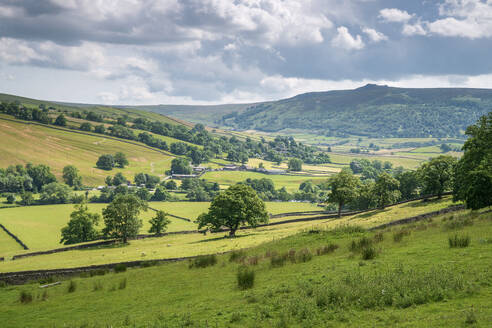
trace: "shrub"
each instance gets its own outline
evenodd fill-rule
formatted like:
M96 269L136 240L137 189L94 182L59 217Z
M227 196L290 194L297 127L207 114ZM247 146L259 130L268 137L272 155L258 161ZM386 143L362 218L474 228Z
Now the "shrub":
M126 288L127 283L127 279L125 277L124 279L120 281L119 285L119 289L121 290Z
M407 236L411 234L410 230L401 230L397 232L396 231L393 235L393 238L394 242L399 242L404 238L402 237Z
M367 247L363 249L362 250L362 259L365 260L371 260L375 258L377 254L377 252L375 248L371 246L372 247Z
M297 262L296 261L296 250L294 249L290 249L287 254L288 259L293 263Z
M299 262L307 262L311 260L312 258L312 253L308 250L310 249L305 248L297 252L296 260Z
M25 291L21 291L19 298L19 301L23 304L27 304L32 302L33 298L32 293L30 292Z
M331 244L320 247L316 250L316 253L318 256L323 255L329 254L333 252L340 247L336 244L331 243Z
M68 293L72 293L76 291L77 286L75 281L71 280L70 280L67 290Z
M190 261L189 268L204 268L206 267L215 265L217 262L217 258L215 254L211 254L213 255L207 255L198 257Z
M97 276L105 275L105 274L109 273L109 270L107 269L96 269L98 270L93 270L89 272L90 277Z
M127 269L126 265L122 263L121 263L114 265L114 272L117 273L125 272Z
M231 262L242 262L246 256L244 252L245 251L239 250L238 251L234 251L230 253L229 260Z
M361 239L355 240L352 241L349 247L349 250L352 252L359 252L363 250L364 248L371 247L373 243L372 240L366 237L362 237Z
M374 235L374 242L378 243L383 241L384 239L384 233L380 232L379 232Z
M448 239L450 249L451 248L464 248L469 246L471 240L469 236L460 236L457 234L456 234Z
M444 224L444 229L447 230L456 230L464 228L465 226L469 226L473 225L473 221L471 217L459 218L454 219L454 216L452 216L448 219L449 221Z
M252 288L254 284L255 274L254 270L250 270L246 267L241 267L238 271L237 276L237 280L238 288L242 290L244 290Z
M287 258L287 254L278 255L276 254L270 257L270 263L271 267L281 267L285 265L285 262Z
M248 258L246 262L247 262L248 265L257 265L259 261L259 256L255 255L256 256L252 256Z

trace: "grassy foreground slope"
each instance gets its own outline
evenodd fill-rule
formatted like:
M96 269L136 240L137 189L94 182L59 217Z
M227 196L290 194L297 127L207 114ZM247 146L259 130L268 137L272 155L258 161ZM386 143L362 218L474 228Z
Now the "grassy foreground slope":
M104 180L107 175L113 175L120 171L128 178L132 178L135 173L142 172L157 175L163 175L165 171L170 168L172 157L146 148L116 140L106 138L95 135L91 136L71 132L52 129L44 126L0 120L0 154L0 167L6 167L13 164L25 164L29 162L36 164L45 164L51 167L57 178L61 178L63 167L67 165L74 165L79 169L83 179L83 184L92 185L104 184ZM127 155L130 165L124 169L115 169L111 171L101 170L95 167L98 157L103 154L113 154L120 151Z
M70 251L15 260L8 260L0 264L0 272L6 272L30 270L64 268L138 260L146 260L182 257L217 253L244 248L253 247L263 243L287 237L305 230L317 227L330 229L343 224L358 225L365 227L372 227L396 220L437 210L447 207L453 203L448 198L428 203L414 202L400 205L381 210L372 211L361 215L343 217L339 219L326 219L317 221L297 222L238 231L237 238L224 238L227 233L171 235L155 238L150 238L132 241L126 246L114 246ZM288 217L292 219L296 217Z
M162 265L149 268L130 269L126 272L93 277L73 279L74 287L69 293L69 281L42 291L37 284L4 287L0 295L0 319L5 327L230 327L489 327L492 311L492 272L489 267L492 260L492 214L472 215L463 213L406 226L400 226L378 232L365 232L359 229L312 230L250 249L242 255L244 260L232 261L230 255L218 256L216 265L205 268L190 268L187 262ZM247 267L255 272L254 287L247 290L239 290L237 283L237 273L243 262L250 263ZM359 252L350 250L352 242L359 241L363 238L370 241L377 253L373 260L362 260ZM455 234L470 237L470 245L464 248L449 248L448 237ZM272 254L311 252L312 257L297 256L280 264L272 260ZM317 256L317 249L330 244L339 246L333 252ZM18 300L22 291L35 299L24 305ZM406 232L402 240L397 242L393 238L402 231Z

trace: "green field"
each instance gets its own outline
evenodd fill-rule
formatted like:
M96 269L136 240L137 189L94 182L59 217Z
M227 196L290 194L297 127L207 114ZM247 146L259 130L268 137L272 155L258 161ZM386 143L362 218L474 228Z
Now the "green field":
M161 265L149 268L130 269L126 272L88 278L75 278L76 288L71 294L67 292L69 282L47 289L43 301L43 291L35 284L5 287L0 294L0 318L3 327L74 327L127 327L376 327L488 327L492 316L492 273L489 268L492 258L492 214L470 215L465 211L455 217L468 220L467 225L453 229L447 228L449 215L409 226L396 227L382 231L383 241L375 244L377 254L374 260L363 261L360 254L349 251L350 244L362 237L373 239L376 233L343 231L336 232L300 233L281 240L270 241L245 252L247 258L256 257L259 263L248 267L255 272L254 287L246 291L238 290L236 275L241 264L229 261L229 255L218 256L218 264L209 268L189 269L187 262ZM290 262L278 267L271 267L269 253L306 249L315 254L311 260ZM457 233L471 237L471 245L465 248L449 248L448 237ZM332 254L316 256L316 248L331 243L340 246ZM31 292L35 299L29 304L19 303L20 291ZM403 229L408 232L401 242L394 242L393 235ZM125 278L126 285L119 287Z
M0 209L0 223L4 224L10 231L16 235L33 251L57 248L62 246L59 242L61 237L60 232L61 228L65 226L70 218L70 213L75 209L71 203L64 205L47 205ZM207 202L150 202L149 206L155 209L164 211L168 213L193 220L197 218L199 214L206 212L210 204ZM323 209L309 203L283 202L267 202L267 209L269 213L276 214L288 212L307 211L318 211ZM168 227L169 232L189 230L197 230L197 225L193 222L188 222L177 218L169 217L171 221ZM145 234L150 227L149 219L155 216L155 212L151 210L141 213L140 218L143 222L143 226L140 232ZM10 247L9 239L4 240L5 247L0 246L0 256L16 253L23 249ZM102 209L108 204L89 204L88 208L92 212L101 214ZM102 228L103 222L98 226Z
M46 127L0 120L0 153L0 167L4 168L10 165L31 163L36 164L44 164L51 167L57 178L61 178L63 166L74 165L80 170L84 184L93 186L103 184L106 176L122 172L128 179L133 179L134 174L141 172L162 176L170 167L172 156L168 156L152 150L132 144L96 136L91 136L51 129ZM103 154L121 152L127 155L130 165L124 169L114 169L110 171L101 170L95 167L98 157Z
M238 239L222 238L227 233L207 234L170 235L158 238L152 238L132 241L130 246L124 247L108 247L65 252L0 263L0 272L63 267L71 267L135 260L143 258L148 259L169 258L222 252L234 249L252 247L262 243L283 238L314 226L325 228L332 228L341 224L355 224L370 227L403 218L433 211L452 205L451 199L447 198L439 201L428 202L424 203L419 201L400 205L381 210L376 210L362 215L317 221L292 223L281 225L258 228L253 230L243 230L238 233ZM18 233L22 241L24 236L40 240L40 236L48 233L40 229L27 229L24 234ZM50 239L54 246L59 235L59 229L49 226L52 235ZM48 248L48 244L42 240L38 246ZM24 240L29 247L29 240ZM12 226L13 233L17 234ZM9 228L8 224L4 224Z
M254 172L244 171L217 171L213 172L207 172L201 177L211 182L216 182L224 186L229 186L238 182L244 181L248 178L255 179L267 178L273 181L277 189L284 187L290 192L294 192L298 190L301 183L308 180L311 180L315 183L319 183L326 181L327 177L317 177L297 175L271 175Z

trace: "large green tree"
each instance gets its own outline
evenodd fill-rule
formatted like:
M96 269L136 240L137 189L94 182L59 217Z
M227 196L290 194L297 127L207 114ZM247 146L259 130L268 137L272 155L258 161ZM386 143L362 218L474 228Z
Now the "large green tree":
M68 223L65 227L61 229L61 233L62 237L59 243L67 244L71 244L89 241L94 240L99 236L98 232L94 226L97 226L100 219L100 215L96 213L90 213L86 205L84 204L80 204L75 206L75 210L70 214L70 219Z
M191 174L191 169L189 161L185 158L176 158L172 160L171 165L171 170L173 174Z
M444 192L451 189L453 184L454 172L457 161L454 157L450 156L442 155L432 159L428 162L423 164L418 171L423 187L422 193L424 196L437 195L440 200Z
M41 194L40 198L42 202L49 204L62 204L69 203L72 197L72 190L65 184L54 182L42 186Z
M464 200L468 208L477 209L492 205L492 111L488 115L482 116L476 124L468 127L465 133L470 137L465 143L463 148L464 154L456 166L454 188L454 200Z
M129 162L125 154L121 152L117 152L114 157L115 164L117 164L120 168L124 168L125 166L129 165Z
M82 178L79 173L79 171L76 167L72 165L68 165L63 168L63 176L64 182L68 185L72 187L76 190L78 190L82 188Z
M106 155L101 155L98 159L97 163L96 164L97 167L104 170L112 170L115 165L114 157L113 156L109 154L104 154Z
M384 209L386 206L396 202L400 198L401 194L399 190L398 190L400 185L399 181L387 173L383 171L377 178L373 189L377 199L377 203L378 207Z
M328 196L327 201L331 203L336 203L338 206L338 217L341 217L341 211L344 205L345 205L352 201L357 195L357 190L359 183L358 178L353 175L348 169L345 169L331 177L328 181L328 185L331 190Z
M114 200L103 210L103 214L105 226L103 230L104 237L116 238L125 243L131 238L135 237L138 233L142 225L142 221L138 217L141 211L147 209L147 204L136 196L132 194L117 195Z
M302 171L302 165L303 163L301 159L295 158L291 158L288 162L288 169L291 171Z
M254 190L249 186L242 184L237 184L230 187L226 190L217 195L210 205L208 213L204 213L199 216L197 220L199 229L206 227L213 231L218 231L225 226L230 229L230 236L233 237L240 226L247 224L254 227L261 223L267 223L269 218L263 201L258 196Z

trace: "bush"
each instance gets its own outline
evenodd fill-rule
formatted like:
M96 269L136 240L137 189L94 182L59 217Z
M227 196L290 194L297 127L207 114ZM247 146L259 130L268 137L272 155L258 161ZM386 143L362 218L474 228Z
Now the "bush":
M107 269L96 269L98 270L93 270L89 272L90 277L97 276L105 275L105 274L109 273L109 270Z
M125 277L124 279L120 281L119 285L119 289L121 290L126 288L127 283L127 279Z
M460 236L457 234L456 234L448 239L450 249L451 248L464 248L469 246L471 240L469 236Z
M284 266L288 256L287 254L283 254L281 255L275 254L270 257L270 263L271 267L280 267Z
M68 293L72 293L76 291L77 286L75 281L71 280L70 280L67 290Z
M19 301L23 304L27 304L32 302L33 298L32 293L30 292L25 291L21 291L19 298Z
M255 255L256 256L252 256L248 258L247 259L246 263L249 265L258 265L259 260L259 256Z
M367 247L362 250L362 259L365 260L371 260L375 258L377 254L377 252L375 248L371 246L372 247Z
M366 237L362 237L361 239L355 240L352 241L349 247L349 250L352 252L361 252L364 248L371 247L373 243L374 242L370 239Z
M374 242L378 243L383 241L384 239L384 233L380 232L379 232L374 235Z
M114 265L114 272L117 273L125 272L127 269L126 265L122 263L121 263Z
M393 238L394 242L400 243L404 236L407 236L411 234L410 230L401 230L397 232L396 231L393 235Z
M339 246L335 244L331 243L331 244L320 247L316 250L316 254L319 256L321 255L325 255L334 252L337 248L338 250Z
M242 290L244 290L252 288L254 284L255 274L254 270L250 270L246 267L241 267L238 271L237 276L237 280L238 288Z
M215 254L211 254L213 255L207 255L198 257L190 261L189 269L190 268L204 268L206 267L215 265L217 262L217 258Z
M444 229L447 230L456 230L464 228L465 226L469 226L473 225L473 221L471 217L459 218L455 219L452 215L444 225Z
M310 249L305 248L297 252L296 260L299 262L307 262L311 260L312 258L312 253L308 250Z
M246 256L244 252L245 251L239 250L238 251L234 251L230 254L229 258L229 262L239 262L243 261Z

